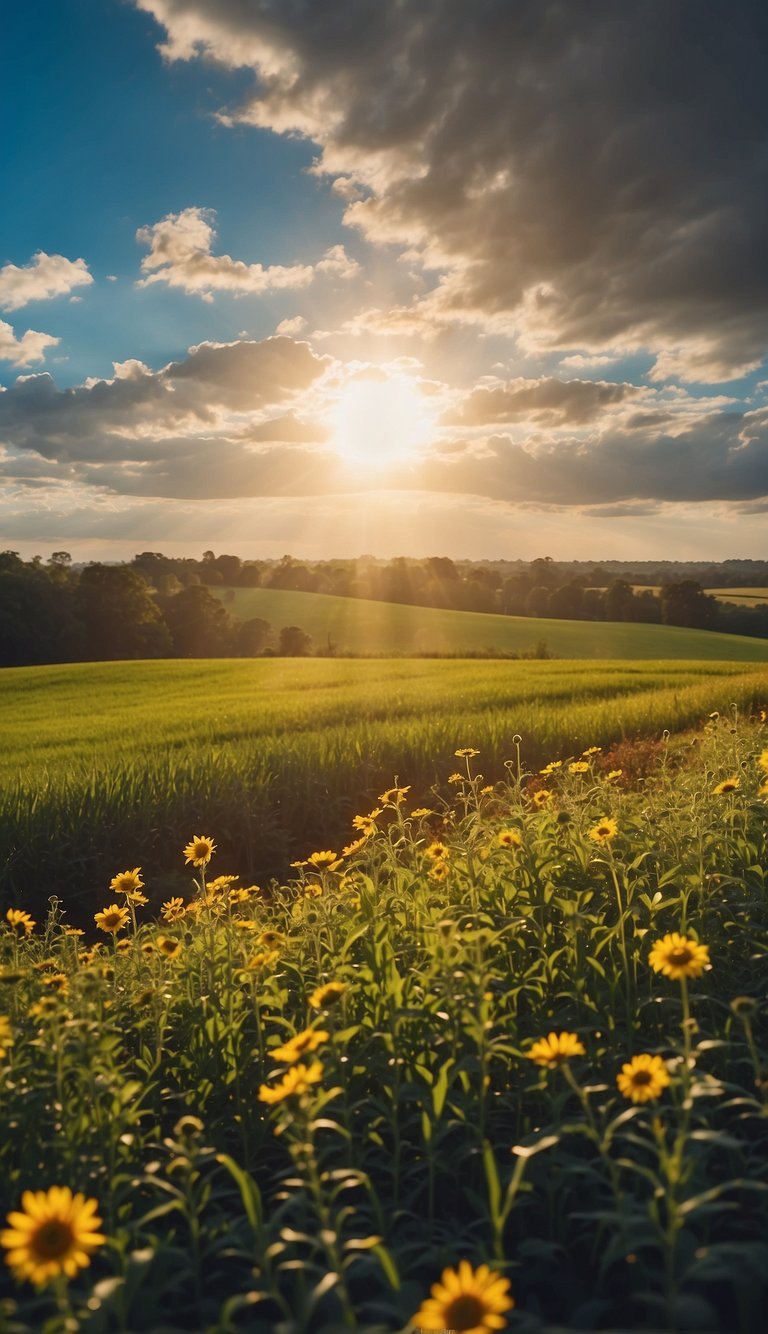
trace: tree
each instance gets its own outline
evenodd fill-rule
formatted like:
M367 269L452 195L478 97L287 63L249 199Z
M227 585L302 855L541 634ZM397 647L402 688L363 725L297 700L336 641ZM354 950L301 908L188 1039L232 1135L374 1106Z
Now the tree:
M74 598L75 613L82 626L80 654L89 660L129 659L164 656L170 651L170 640L159 609L150 594L145 580L130 566L94 563L82 570Z
M231 621L226 609L208 590L205 583L188 587L171 597L162 601L163 614L171 637L174 654L180 657L222 657L231 651Z
M265 651L273 637L273 629L269 621L259 617L255 617L242 622L236 632L236 652L239 657L253 657L262 655Z
M609 586L604 595L604 614L607 621L629 622L635 620L635 596L632 588L628 582L622 579L614 579Z
M688 579L675 583L666 583L661 586L661 615L663 624L692 628L713 628L717 621L717 599L705 593L697 581Z
M284 656L307 656L311 650L312 638L299 626L289 626L281 628L279 639L279 655Z

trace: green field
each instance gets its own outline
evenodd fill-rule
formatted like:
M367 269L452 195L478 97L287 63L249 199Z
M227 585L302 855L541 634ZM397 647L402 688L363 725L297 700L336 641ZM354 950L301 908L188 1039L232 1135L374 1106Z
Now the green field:
M447 654L459 656L492 649L498 654L525 653L543 639L551 653L562 658L690 659L762 662L768 660L767 641L740 636L666 626L545 619L448 610L311 593L258 589L213 590L233 615L244 620L258 617L270 622L276 632L287 625L299 625L312 636L315 651L323 652L330 646L338 654L380 655Z
M732 588L716 588L706 589L705 592L714 595L719 601L736 603L738 605L751 607L768 605L768 589L764 587L736 587Z
M183 838L215 827L224 858L252 876L279 874L310 846L337 839L353 811L366 807L397 775L422 795L450 773L456 746L477 746L491 778L501 775L520 735L525 761L532 765L594 745L607 748L623 739L679 731L734 703L746 712L768 699L768 671L739 663L663 662L507 662L260 659L87 664L5 670L0 676L0 714L4 743L0 759L0 836L3 894L38 898L56 891L83 903L92 901L105 863L150 864L158 882L179 873L167 850Z

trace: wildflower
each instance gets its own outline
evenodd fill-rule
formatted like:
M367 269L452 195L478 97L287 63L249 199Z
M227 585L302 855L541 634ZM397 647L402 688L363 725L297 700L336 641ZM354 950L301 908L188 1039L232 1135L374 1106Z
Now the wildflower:
M116 942L115 947L118 953L124 954L128 952L132 949L133 942L130 937L128 937Z
M253 971L269 967L279 959L279 953L275 950L269 950L260 952L250 957L244 965L246 969Z
M32 965L34 971L43 972L58 970L59 964L57 958L46 958L37 962Z
M316 988L309 996L309 1003L312 1008L319 1009L325 1009L336 1003L344 994L348 988L347 984L336 981L332 981Z
M591 840L599 844L611 842L616 836L618 832L618 825L616 820L610 817L602 817L594 827L590 829L588 835Z
M329 1038L329 1032L322 1030L309 1028L291 1038L284 1044L274 1049L270 1054L274 1059L283 1063L292 1064L300 1060L305 1056L312 1053Z
M123 893L130 899L137 895L134 901L146 903L147 900L140 892L144 885L140 875L141 867L136 867L132 871L126 870L112 878L109 888L115 892Z
M13 1033L8 1016L0 1015L0 1059L4 1059L8 1053L8 1048L13 1045L14 1041Z
M209 882L206 886L206 893L209 900L213 900L223 898L239 878L237 875L220 875Z
M434 881L441 882L446 879L449 873L450 869L448 862L444 860L434 860L428 872L429 878Z
M639 1054L623 1065L621 1071L616 1077L617 1086L623 1095L635 1103L642 1103L657 1099L670 1082L670 1077L662 1058L656 1055Z
M313 852L307 859L307 864L319 871L325 870L332 871L337 869L341 863L335 852L329 850Z
M142 952L145 956L150 957L155 953L155 943L150 940L142 942L141 947Z
M571 762L568 767L568 772L572 774L582 774L588 772L590 765L585 761L582 760Z
M184 916L186 911L184 901L181 897L175 896L162 904L161 913L162 918L169 923L177 920Z
M721 782L712 789L713 795L723 795L740 789L740 780L736 775Z
M477 749L470 747L466 747L455 750L454 755L459 758L471 758L476 757L480 753Z
M699 944L692 939L673 932L656 941L648 957L650 965L656 972L660 972L673 980L681 980L690 977L699 978L710 962L708 946Z
M538 810L542 810L552 802L553 798L553 794L549 789L541 788L531 794L531 801L534 807Z
M342 848L341 855L343 857L348 857L354 855L364 847L367 841L367 836L364 835L359 838L348 845Z
M602 748L598 746L592 746L582 751L582 756L585 757L601 753Z
M107 1240L98 1230L102 1220L96 1215L97 1201L80 1194L73 1195L69 1187L54 1186L45 1191L25 1191L21 1198L22 1211L13 1211L7 1216L8 1228L0 1233L0 1242L8 1250L7 1261L18 1281L29 1280L39 1287L62 1275L71 1278L90 1264L90 1253Z
M414 809L411 813L412 818L421 819L436 814L431 809L419 807Z
M249 931L255 931L257 928L257 923L251 919L241 918L235 918L232 922L233 927L240 930Z
M65 936L72 937L82 937L85 933L83 929L70 926L64 926L64 932Z
M250 888L240 887L229 890L229 903L233 905L242 904L248 902L251 896Z
M536 1041L528 1054L528 1058L532 1060L537 1064L549 1068L554 1068L562 1064L573 1056L585 1054L585 1049L577 1035L567 1032L556 1033L550 1032L547 1037Z
M496 1274L485 1264L474 1270L467 1260L461 1260L457 1270L447 1268L443 1270L440 1281L432 1285L430 1297L424 1301L418 1312L412 1318L412 1325L423 1331L459 1331L463 1334L487 1334L504 1328L506 1321L503 1314L515 1305L509 1293L510 1281Z
M186 864L191 862L194 867L204 867L210 860L216 849L216 845L210 837L194 835L189 843L183 850Z
M129 919L129 910L125 907L114 904L94 914L94 920L98 928L114 935L125 927Z
M542 775L550 775L554 772L562 767L563 760L555 760L550 762L538 772Z
M12 931L20 935L29 936L32 932L37 924L27 912L11 908L6 911L6 919Z
M258 943L268 949L272 949L285 943L285 937L283 933L273 929L267 929L261 933Z
M446 845L439 841L433 841L424 851L424 855L427 859L435 861L444 860L448 857L449 851Z
M43 983L52 991L62 994L68 992L69 980L66 974L59 972L43 977Z
M158 934L156 941L157 949L166 957L170 959L175 959L180 955L183 949L183 943L177 937Z
M261 1084L258 1096L259 1100L268 1104L274 1104L284 1100L289 1097L296 1096L309 1092L310 1086L321 1081L323 1073L323 1067L319 1061L315 1061L308 1067L303 1064L294 1065L287 1071L279 1083L272 1086Z
M763 750L757 758L757 767L764 773L768 774L768 748Z
M502 829L497 836L497 842L502 847L519 849L523 847L523 841L519 832L514 829Z
M57 997L54 993L53 995L44 995L36 1002L30 1006L29 1013L33 1017L41 1019L56 1018L62 1013L61 1005Z
M359 831L367 837L374 835L377 831L376 821L382 813L380 808L376 807L367 815L357 815L353 817L352 824L353 828Z
M403 802L407 794L411 789L410 785L401 787L395 786L386 790L385 792L379 795L377 799L382 805L393 804L398 805Z
M609 771L606 775L606 780L611 781L618 778L622 776L623 770L620 768Z
M448 776L447 783L453 784L462 783L464 780L464 776L463 774L455 772Z

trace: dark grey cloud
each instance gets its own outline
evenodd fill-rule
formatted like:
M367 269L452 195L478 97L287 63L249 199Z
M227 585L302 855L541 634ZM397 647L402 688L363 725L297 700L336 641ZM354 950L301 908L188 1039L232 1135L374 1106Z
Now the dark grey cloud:
M768 99L765 95L768 10L761 0L729 5L717 0L592 0L586 5L557 0L356 0L290 0L134 0L165 27L167 56L186 59L201 53L235 67L251 65L257 77L253 96L230 117L314 139L322 149L317 170L329 173L348 204L347 219L375 242L395 245L438 275L432 292L409 309L415 327L462 319L522 333L529 345L585 350L645 346L657 354L656 375L723 380L762 360L768 337ZM390 317L408 327L403 310Z
M527 421L542 426L580 425L590 422L608 409L648 392L632 384L577 380L565 381L550 376L538 380L519 378L502 383L478 386L469 393L457 407L443 416L444 425L477 426Z

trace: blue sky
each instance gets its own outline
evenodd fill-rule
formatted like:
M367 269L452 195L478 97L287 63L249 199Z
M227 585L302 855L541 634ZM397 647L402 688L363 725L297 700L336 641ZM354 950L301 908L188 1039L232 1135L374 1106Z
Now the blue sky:
M601 0L580 16L544 0L479 0L470 13L442 0L268 4L266 0L36 0L10 6L4 22L6 132L0 166L5 204L0 222L0 544L30 554L64 546L78 555L121 558L149 545L194 554L203 546L247 555L446 554L465 557L763 557L768 468L768 277L763 228L768 211L768 127L763 72L768 36L762 8L749 2L727 17L713 4L696 9L700 40L690 47L691 0L673 0L664 13L632 0L618 11Z

